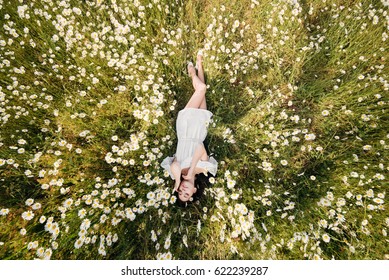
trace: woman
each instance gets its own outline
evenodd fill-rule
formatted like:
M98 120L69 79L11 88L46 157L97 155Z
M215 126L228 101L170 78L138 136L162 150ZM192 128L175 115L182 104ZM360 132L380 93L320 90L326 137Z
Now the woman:
M202 51L198 52L195 68L192 63L188 63L188 73L192 80L195 91L183 110L180 110L176 121L176 128L178 141L175 155L172 157L166 157L161 164L164 169L168 171L171 178L175 180L175 184L173 192L177 191L179 201L184 202L191 201L196 192L200 192L199 188L200 184L198 178L208 176L208 172L215 176L217 171L218 164L213 157L209 157L203 143L207 134L207 129L210 121L213 114L207 109L206 100L206 87L202 62ZM196 76L196 69L199 71Z

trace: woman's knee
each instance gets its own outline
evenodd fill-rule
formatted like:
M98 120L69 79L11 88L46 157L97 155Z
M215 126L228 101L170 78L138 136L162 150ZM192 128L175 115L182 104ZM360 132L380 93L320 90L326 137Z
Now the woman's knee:
M201 92L199 93L205 94L207 89L207 88L206 84L202 83L200 83L196 89L196 91Z

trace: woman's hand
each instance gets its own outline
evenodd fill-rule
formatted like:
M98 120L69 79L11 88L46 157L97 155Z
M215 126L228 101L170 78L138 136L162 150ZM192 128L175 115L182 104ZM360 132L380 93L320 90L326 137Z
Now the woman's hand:
M175 184L172 194L174 194L174 192L178 191L178 189L180 185L180 181L179 180L177 181L176 179Z
M183 175L183 177L185 180L189 180L193 179L193 169L191 168L187 171L189 172L185 175Z
M171 165L170 167L175 179L175 186L174 186L172 194L174 194L175 191L177 191L180 184L180 175L181 175L180 171L180 167L178 162L174 161Z

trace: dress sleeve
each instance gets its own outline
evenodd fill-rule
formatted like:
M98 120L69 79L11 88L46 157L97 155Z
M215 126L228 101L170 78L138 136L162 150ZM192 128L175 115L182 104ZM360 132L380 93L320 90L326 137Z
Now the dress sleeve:
M164 159L161 164L161 167L168 171L169 174L172 179L174 179L174 176L171 171L170 166L172 163L175 157L175 154L173 157L169 157L169 156Z
M208 161L204 161L200 160L199 161L197 164L197 166L205 169L209 172L214 176L216 176L217 171L218 167L218 164L216 160L211 156Z

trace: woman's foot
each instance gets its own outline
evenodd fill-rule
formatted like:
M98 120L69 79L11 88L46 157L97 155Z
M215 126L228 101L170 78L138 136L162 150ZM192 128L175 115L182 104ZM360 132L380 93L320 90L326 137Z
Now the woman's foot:
M199 50L197 54L196 63L195 68L198 69L200 68L198 67L202 67L203 57L203 51L201 50Z
M187 69L188 71L188 75L191 77L196 74L196 68L194 67L192 62L188 62Z

